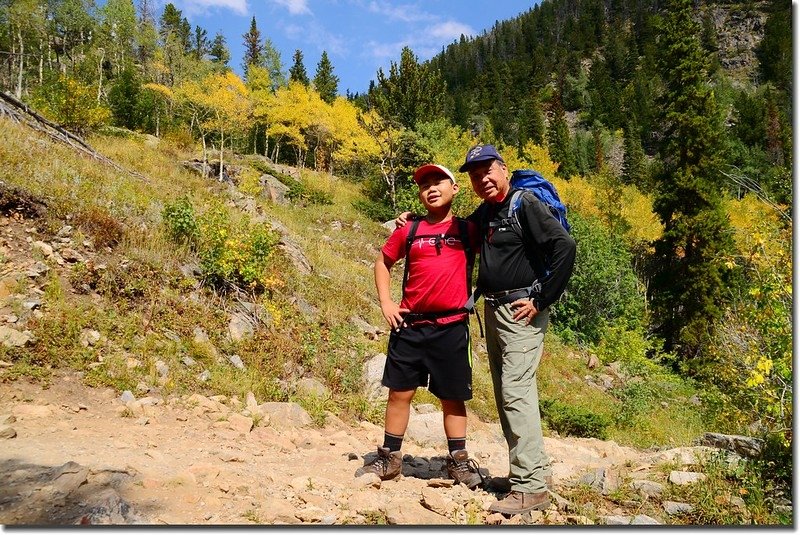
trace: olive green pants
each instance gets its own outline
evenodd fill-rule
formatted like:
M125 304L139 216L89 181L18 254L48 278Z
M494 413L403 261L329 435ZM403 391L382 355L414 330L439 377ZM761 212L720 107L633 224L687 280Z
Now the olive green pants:
M484 310L486 329L486 343L497 408L502 429L509 448L509 478L512 490L533 493L546 491L545 476L551 472L549 457L545 454L539 407L536 373L542 355L544 338L549 322L549 309L539 312L530 325L514 321L510 304L494 307L485 302Z

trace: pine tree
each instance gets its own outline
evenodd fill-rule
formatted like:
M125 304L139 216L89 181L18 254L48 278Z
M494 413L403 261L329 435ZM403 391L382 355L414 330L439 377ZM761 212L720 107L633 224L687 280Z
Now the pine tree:
M248 69L250 65L261 65L263 52L263 46L261 42L261 34L257 27L255 16L253 16L251 22L249 31L243 35L245 49L242 67L246 75Z
M692 0L668 0L661 47L662 53L658 65L665 88L659 103L662 110L661 123L665 128L660 154L664 166L658 178L654 207L665 228L663 235L655 242L654 275L648 290L657 330L665 341L667 350L675 351L688 362L698 357L722 314L726 271L723 263L732 246L728 220L722 205L720 166L722 122L714 94L708 82L708 61L698 37L700 31L692 13Z
M302 50L296 49L293 56L293 64L289 71L289 77L290 81L297 81L307 87L310 83L306 69L303 63L303 55Z
M339 78L333 74L333 68L326 51L323 51L319 62L313 82L315 88L320 94L322 100L330 104L334 101L338 93L338 86Z
M385 75L381 67L377 73L378 85L370 94L373 104L382 115L395 121L399 124L412 129L418 121L428 121L444 116L444 95L446 88L439 71L419 64L416 57L409 47L404 47L401 53L400 63L390 62L389 76Z
M199 60L204 58L206 54L210 51L210 45L207 36L207 31L199 26L196 26L194 34L193 51L195 58Z
M210 46L209 53L212 62L220 66L227 67L230 57L230 53L226 43L225 37L221 33L217 33Z
M646 164L645 157L639 133L632 119L628 121L623 133L623 147L624 151L622 173L621 181L625 184L638 186L641 191L650 191L650 185L645 182L646 178Z
M555 94L552 106L550 124L548 130L548 146L552 160L560 164L557 173L558 176L567 180L577 172L571 147L570 136L564 109L561 104L561 100L559 96Z
M264 42L263 57L263 65L268 70L273 90L274 91L281 87L285 86L287 83L286 77L284 73L280 53L274 46L272 42L269 38L266 38Z

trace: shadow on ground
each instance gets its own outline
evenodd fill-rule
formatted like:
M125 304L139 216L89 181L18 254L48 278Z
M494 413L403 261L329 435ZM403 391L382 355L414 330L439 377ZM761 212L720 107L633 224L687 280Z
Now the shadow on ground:
M6 526L33 526L87 524L143 524L152 511L144 510L135 511L123 497L122 487L131 481L134 475L125 470L94 470L71 461L59 466L36 465L12 458L0 461L0 523Z

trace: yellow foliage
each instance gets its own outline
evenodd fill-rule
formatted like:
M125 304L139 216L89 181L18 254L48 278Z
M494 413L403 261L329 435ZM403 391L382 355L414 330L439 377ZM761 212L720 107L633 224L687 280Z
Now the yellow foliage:
M785 229L776 211L752 194L747 194L741 200L731 199L726 200L726 210L729 215L731 226L734 231L734 240L739 254L746 257L758 265L764 266L785 261L791 246L791 228Z
M142 86L142 89L150 90L159 95L166 100L172 100L175 98L175 94L172 89L168 87L161 84L155 83L147 83Z

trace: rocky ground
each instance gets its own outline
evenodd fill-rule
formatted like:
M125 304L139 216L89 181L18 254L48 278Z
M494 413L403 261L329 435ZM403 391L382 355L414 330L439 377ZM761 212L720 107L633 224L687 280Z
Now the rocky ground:
M643 452L594 439L546 438L546 447L553 460L554 504L545 512L507 518L484 510L497 496L484 490L471 491L445 478L443 448L406 440L404 476L395 481L380 482L375 476L352 477L382 438L382 429L365 421L355 428L330 415L324 428L314 428L307 414L297 404L262 403L196 395L168 398L120 396L112 390L86 387L75 372L58 375L48 389L24 380L0 385L0 498L0 522L7 525L56 524L331 524L511 524L668 523L669 512L692 506L664 502L661 518L630 513L641 504L616 504L605 510L590 511L561 497L557 492L583 484L589 491L607 495L623 484L634 487L642 496L657 500L666 484L684 484L703 474L673 472L668 483L654 469L660 463L673 460L691 466L702 447ZM470 451L491 476L506 475L507 452L496 425L470 420ZM440 413L414 414L412 420L437 419Z

